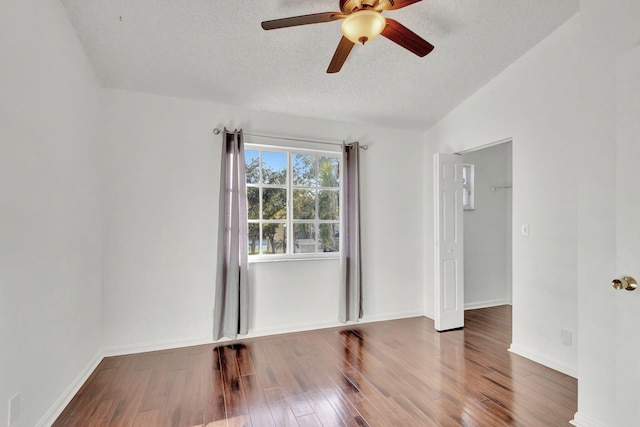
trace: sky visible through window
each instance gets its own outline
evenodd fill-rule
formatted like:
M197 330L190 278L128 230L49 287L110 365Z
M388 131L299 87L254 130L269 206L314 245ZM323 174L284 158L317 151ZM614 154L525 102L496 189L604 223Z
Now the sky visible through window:
M286 168L287 161L287 157L286 153L274 152L269 152L265 151L262 153L263 157L263 163L269 165L272 169L277 170L281 170Z

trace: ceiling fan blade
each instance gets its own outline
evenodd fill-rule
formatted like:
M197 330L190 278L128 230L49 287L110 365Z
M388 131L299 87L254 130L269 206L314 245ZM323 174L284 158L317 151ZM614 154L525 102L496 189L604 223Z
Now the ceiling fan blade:
M396 0L392 1L388 0L386 1L379 1L374 7L375 10L395 10L400 9L415 3L422 1L423 0Z
M381 35L419 56L424 57L434 49L434 46L395 20L387 18L387 27L382 31Z
M328 22L342 19L346 16L338 12L325 12L323 13L319 13L285 18L267 21L263 21L261 25L264 30L269 30L303 25Z
M331 62L327 70L327 73L335 73L339 72L346 60L352 49L354 45L350 40L343 36L338 45Z

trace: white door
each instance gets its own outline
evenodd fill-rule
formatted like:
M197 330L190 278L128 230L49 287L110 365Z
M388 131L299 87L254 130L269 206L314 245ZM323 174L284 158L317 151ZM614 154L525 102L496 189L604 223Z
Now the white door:
M435 303L434 318L436 330L441 331L464 327L463 235L462 178L462 155L435 153L434 157L435 183L435 252L436 256L435 287Z
M616 209L617 241L616 266L618 276L631 276L640 282L640 45L620 57L617 64L617 183ZM640 426L640 395L637 390L640 385L640 289L630 292L623 290L615 291L611 292L617 292L617 309L616 382L617 426Z

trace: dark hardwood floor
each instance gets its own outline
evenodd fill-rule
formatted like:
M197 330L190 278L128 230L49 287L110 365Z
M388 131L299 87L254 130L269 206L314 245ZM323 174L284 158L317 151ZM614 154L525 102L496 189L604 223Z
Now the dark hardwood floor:
M511 336L511 310L509 306L469 311L465 314L466 328L462 330L440 333L434 331L432 321L426 318L414 318L250 339L240 341L105 358L57 420L54 426L183 426L187 427L248 426L504 426L567 426L577 408L577 383L575 379L508 352Z

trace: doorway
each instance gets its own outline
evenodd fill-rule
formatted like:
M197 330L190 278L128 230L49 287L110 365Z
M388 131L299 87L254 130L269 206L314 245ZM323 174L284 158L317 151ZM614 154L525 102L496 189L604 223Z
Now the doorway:
M469 191L465 198L473 203L464 207L463 215L464 231L464 310L512 304L512 143L510 140L461 153L464 165L473 165L465 168L466 180L463 191Z

